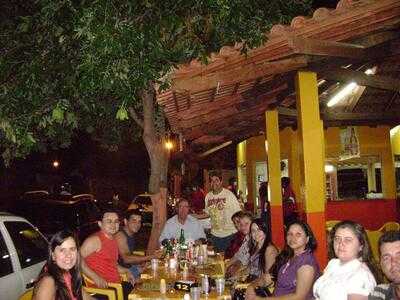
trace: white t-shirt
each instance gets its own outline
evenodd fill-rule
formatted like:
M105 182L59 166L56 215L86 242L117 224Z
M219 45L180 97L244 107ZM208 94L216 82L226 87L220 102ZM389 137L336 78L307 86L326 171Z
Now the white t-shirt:
M221 192L215 195L212 191L207 194L205 198L205 207L204 211L210 216L211 222L211 234L217 237L223 238L229 236L237 231L231 219L232 215L237 212L241 210L240 205L236 197L232 192L227 189L223 188Z
M188 215L185 224L181 224L178 220L177 215L176 215L169 219L168 219L163 229L159 239L160 244L164 239L169 239L173 238L178 239L180 236L181 229L185 230L184 231L184 235L186 240L190 240L194 241L203 238L207 238L204 232L204 228L198 220L192 216Z
M376 285L376 280L366 264L361 262L359 259L355 259L342 265L339 259L335 258L330 260L322 275L315 283L313 289L315 299L324 300L347 300L347 296L350 294L355 294L367 296L373 290Z

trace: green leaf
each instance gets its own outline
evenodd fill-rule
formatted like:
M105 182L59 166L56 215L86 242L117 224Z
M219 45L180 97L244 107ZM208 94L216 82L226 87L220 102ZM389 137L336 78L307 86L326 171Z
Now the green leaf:
M127 110L126 109L124 106L121 106L118 110L116 115L116 119L118 120L125 121L123 120L127 120L129 119Z
M52 118L56 123L60 123L60 125L63 121L64 117L64 110L62 109L58 106L57 107L53 109L52 114Z

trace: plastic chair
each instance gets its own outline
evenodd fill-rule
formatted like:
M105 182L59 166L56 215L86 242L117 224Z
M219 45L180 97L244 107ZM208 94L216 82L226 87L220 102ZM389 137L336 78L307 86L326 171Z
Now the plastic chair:
M396 222L387 222L378 230L381 231L382 233L392 230L400 230L400 224Z
M373 256L376 262L379 262L380 258L379 255L379 251L378 242L380 237L383 233L379 230L375 231L366 230L368 238L371 248Z
M326 222L326 229L329 233L331 231L334 226L340 222L342 221L338 220L329 220L327 221Z
M33 288L32 288L28 290L23 294L19 297L19 300L31 300L33 296Z
M108 283L108 288L103 288L93 287L95 284L93 280L92 280L84 274L82 273L83 280L85 285L85 288L84 286L85 291L91 294L96 294L103 295L107 296L109 300L122 300L124 299L122 285L119 283Z

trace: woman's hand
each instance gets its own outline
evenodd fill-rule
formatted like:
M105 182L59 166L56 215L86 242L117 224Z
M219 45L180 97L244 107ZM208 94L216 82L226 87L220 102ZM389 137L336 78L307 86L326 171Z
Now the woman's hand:
M270 274L268 273L264 274L264 273L261 275L262 285L267 287L268 286L272 284L273 282L273 276Z

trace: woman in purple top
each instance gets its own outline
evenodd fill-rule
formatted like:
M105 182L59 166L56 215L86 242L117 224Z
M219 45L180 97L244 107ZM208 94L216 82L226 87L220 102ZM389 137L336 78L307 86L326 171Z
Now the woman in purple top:
M313 284L320 274L319 266L313 254L317 244L316 240L309 225L300 221L295 221L289 225L286 235L286 244L283 250L277 258L271 273L276 280L274 293L272 297L268 297L268 299L291 300L297 299L301 300L312 299L312 288ZM246 295L246 299L262 299L256 294L257 288L249 287ZM272 282L265 282L266 285Z

